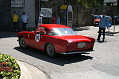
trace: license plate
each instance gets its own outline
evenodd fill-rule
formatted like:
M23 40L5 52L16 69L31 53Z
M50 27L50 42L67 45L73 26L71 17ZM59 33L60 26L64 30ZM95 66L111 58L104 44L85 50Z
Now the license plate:
M85 48L86 47L86 43L84 42L80 42L82 43L78 43L78 48Z

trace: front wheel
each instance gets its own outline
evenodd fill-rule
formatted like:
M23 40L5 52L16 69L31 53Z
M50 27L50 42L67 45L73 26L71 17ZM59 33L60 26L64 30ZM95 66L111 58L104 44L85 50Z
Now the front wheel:
M48 56L53 58L57 56L56 52L55 51L54 46L52 44L48 43L46 46L45 50Z
M23 37L22 36L19 40L19 43L20 47L25 48L26 48L26 44Z

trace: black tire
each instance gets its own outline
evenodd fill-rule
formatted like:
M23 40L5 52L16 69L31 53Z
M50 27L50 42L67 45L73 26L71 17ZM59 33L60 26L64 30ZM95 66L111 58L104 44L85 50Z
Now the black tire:
M56 53L53 45L49 43L47 45L46 43L45 50L46 53L49 57L54 58L57 56L57 53Z
M23 37L20 37L19 42L20 47L22 48L26 48L27 45L26 45Z

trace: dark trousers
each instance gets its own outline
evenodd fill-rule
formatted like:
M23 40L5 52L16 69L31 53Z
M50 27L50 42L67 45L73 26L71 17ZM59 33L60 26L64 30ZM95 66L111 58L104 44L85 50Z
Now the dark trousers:
M26 31L26 24L28 23L23 23L22 21L22 25L23 31Z
M18 31L18 22L13 22L13 31Z
M98 39L96 40L100 41L100 39L102 31L103 31L103 42L105 38L105 28L99 27L99 30Z

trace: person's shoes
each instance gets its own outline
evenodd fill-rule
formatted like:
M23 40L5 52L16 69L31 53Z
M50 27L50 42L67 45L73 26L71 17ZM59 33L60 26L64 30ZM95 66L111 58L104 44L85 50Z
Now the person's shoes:
M100 42L100 40L97 40L97 42Z
M97 42L100 42L100 39L97 39Z
M103 38L102 42L105 42Z

